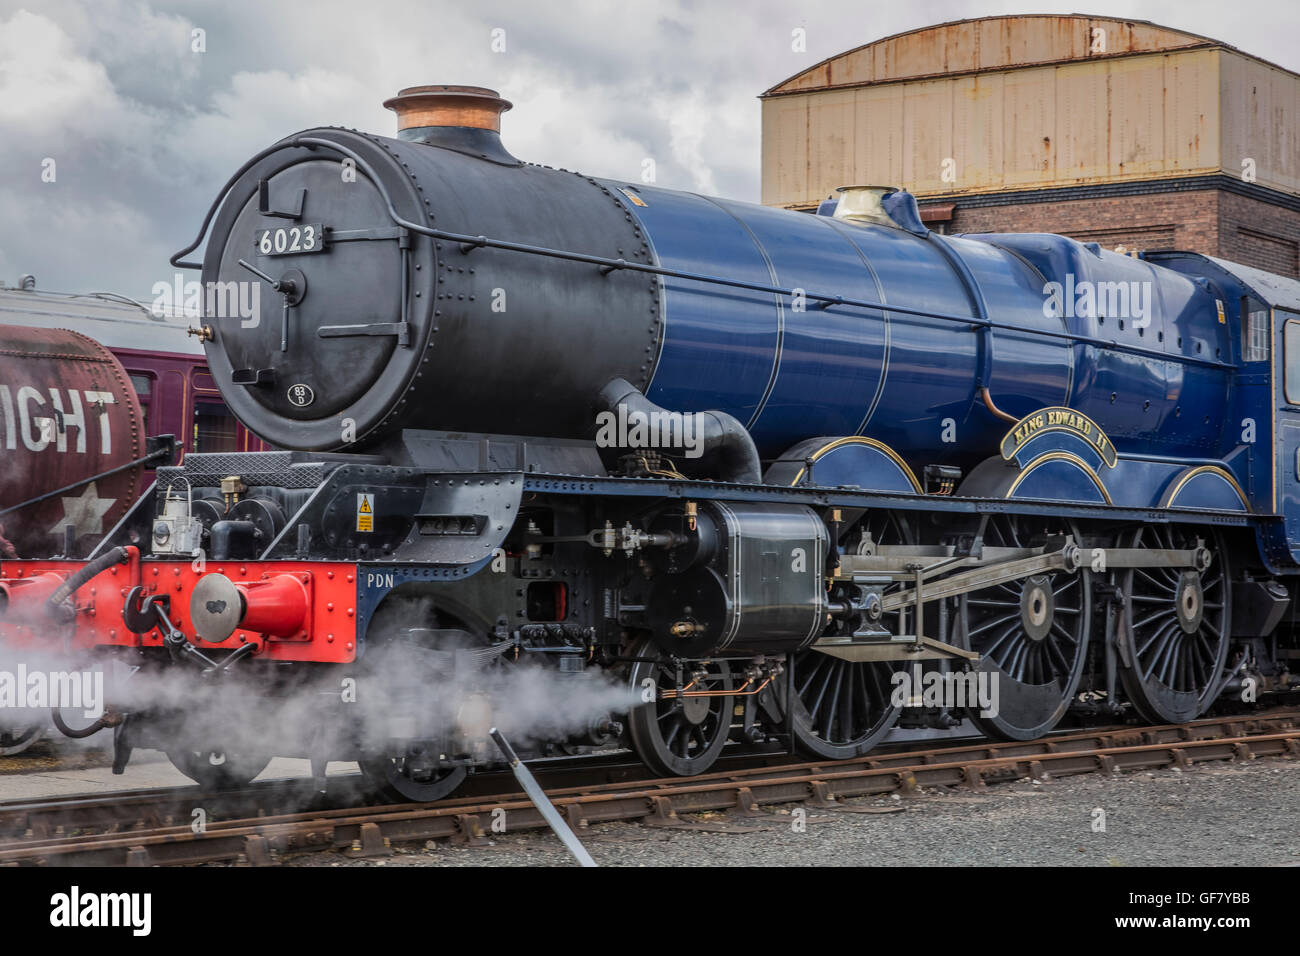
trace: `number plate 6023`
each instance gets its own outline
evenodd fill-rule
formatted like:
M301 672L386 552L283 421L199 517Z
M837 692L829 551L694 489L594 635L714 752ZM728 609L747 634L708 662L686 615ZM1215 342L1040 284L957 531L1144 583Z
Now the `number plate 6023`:
M290 255L321 252L325 251L323 224L316 223L256 230L254 240L258 253L263 256Z

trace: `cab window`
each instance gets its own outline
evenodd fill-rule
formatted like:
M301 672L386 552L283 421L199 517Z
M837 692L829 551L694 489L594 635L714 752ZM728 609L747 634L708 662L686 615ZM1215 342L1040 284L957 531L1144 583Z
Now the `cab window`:
M1244 318L1242 332L1242 354L1244 362L1267 361L1270 355L1269 341L1270 335L1270 318L1267 306L1252 297L1247 296L1242 298L1242 311Z
M1285 318L1284 333L1284 390L1287 404L1300 405L1300 316L1290 313L1285 313L1279 310L1278 319Z

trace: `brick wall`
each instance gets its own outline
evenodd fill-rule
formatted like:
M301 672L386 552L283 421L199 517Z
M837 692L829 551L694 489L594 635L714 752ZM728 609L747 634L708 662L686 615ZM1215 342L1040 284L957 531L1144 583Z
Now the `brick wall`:
M1225 258L1288 276L1300 277L1300 213L1242 196L1225 193L1220 198L1220 255Z
M1129 250L1143 250L1175 248L1218 255L1218 190L1034 203L999 206L962 207L959 202L947 232L1047 232L1061 234L1084 241L1097 241L1108 249L1123 244Z
M1127 250L1179 249L1218 256L1292 277L1300 277L1300 212L1216 189L992 206L964 207L959 199L950 222L943 224L943 232L1046 232L1062 234L1086 242L1096 241L1109 250L1121 245Z

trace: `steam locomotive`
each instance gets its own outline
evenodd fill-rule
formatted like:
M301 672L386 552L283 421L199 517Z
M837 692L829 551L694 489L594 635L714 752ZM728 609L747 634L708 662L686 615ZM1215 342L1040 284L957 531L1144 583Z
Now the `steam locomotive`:
M396 799L435 800L496 759L481 743L511 699L483 690L530 668L573 682L601 674L631 702L530 741L532 752L583 751L623 742L657 773L705 772L728 746L789 746L822 759L861 756L895 726L950 727L965 719L996 738L1033 739L1068 719L1174 721L1296 692L1295 579L1300 553L1300 282L1206 256L1175 252L1129 257L1053 235L935 235L905 192L850 186L812 215L554 170L515 159L498 136L506 101L482 88L409 88L385 104L399 115L397 139L330 127L296 133L251 157L228 181L176 266L201 269L209 309L200 330L212 374L239 421L279 452L187 455L113 530L88 561L4 561L0 576L3 638L25 647L60 640L170 679L176 693L133 701L129 687L101 725L114 727L119 771L135 746L162 747L189 776L209 786L240 785L276 754L358 760L379 791ZM899 675L997 685L997 707L928 697ZM262 306L253 319L222 304L251 294Z

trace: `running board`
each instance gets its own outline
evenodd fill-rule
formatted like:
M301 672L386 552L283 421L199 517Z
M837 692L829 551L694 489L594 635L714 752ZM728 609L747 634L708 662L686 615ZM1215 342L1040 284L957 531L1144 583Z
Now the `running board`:
M960 660L978 662L980 655L931 638L904 635L897 639L881 642L856 642L849 638L825 638L811 645L810 649L851 662L933 660Z

